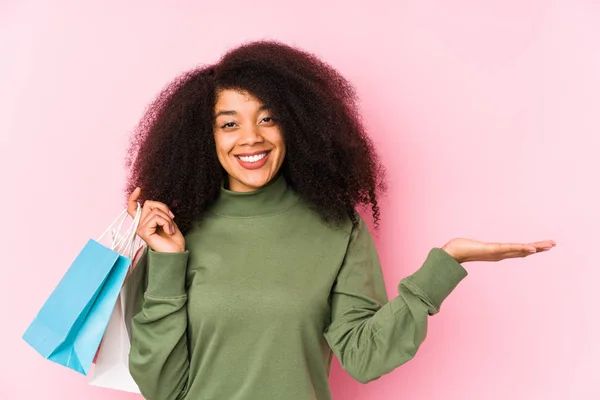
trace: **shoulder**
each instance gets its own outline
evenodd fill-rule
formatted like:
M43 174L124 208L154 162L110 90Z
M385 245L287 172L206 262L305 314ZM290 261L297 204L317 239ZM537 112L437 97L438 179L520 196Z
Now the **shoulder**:
M334 221L330 220L325 220L315 208L311 206L301 199L297 204L285 217L292 221L297 221L311 226L316 230L322 231L337 236L343 236L349 238L355 228L355 225L359 226L365 223L364 221L358 212L353 212L353 216L349 215L345 216L342 220L338 220ZM353 223L353 218L358 223L356 224Z

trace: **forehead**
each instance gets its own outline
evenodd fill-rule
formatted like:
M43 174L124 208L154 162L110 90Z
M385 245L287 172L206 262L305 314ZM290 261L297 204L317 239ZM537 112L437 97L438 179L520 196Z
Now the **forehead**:
M216 111L232 110L237 111L242 111L245 109L251 109L249 110L260 108L263 106L262 102L251 94L245 91L230 89L222 89L217 92L216 104L215 107Z

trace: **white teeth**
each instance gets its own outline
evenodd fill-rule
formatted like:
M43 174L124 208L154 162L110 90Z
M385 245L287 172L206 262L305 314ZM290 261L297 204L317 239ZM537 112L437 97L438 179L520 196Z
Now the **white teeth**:
M245 162L252 162L250 163L256 162L264 158L267 154L267 152L263 153L262 153L251 156L238 156L238 158Z

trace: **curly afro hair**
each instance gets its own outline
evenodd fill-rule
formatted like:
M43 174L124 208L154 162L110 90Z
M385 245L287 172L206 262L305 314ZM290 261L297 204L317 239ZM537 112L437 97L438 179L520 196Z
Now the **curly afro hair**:
M126 190L128 196L137 186L142 188L140 201L150 199L167 204L176 216L176 224L184 233L201 220L206 210L218 197L226 173L218 161L213 133L216 97L219 90L232 89L250 93L270 109L280 126L286 141L286 156L281 170L291 187L327 222L340 222L349 218L356 224L356 207L370 207L376 226L379 220L378 194L385 190L383 168L361 122L355 89L339 72L310 53L276 41L259 41L244 44L226 53L216 64L203 66L183 74L167 85L147 109L133 133L127 156L129 175Z

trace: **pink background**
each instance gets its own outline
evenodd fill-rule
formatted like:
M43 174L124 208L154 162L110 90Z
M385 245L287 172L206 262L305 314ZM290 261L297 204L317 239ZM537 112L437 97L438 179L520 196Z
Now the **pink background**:
M600 399L600 326L596 304L600 270L593 254L598 250L600 145L600 5L592 0L468 1L248 1L204 2L112 1L84 2L56 1L1 1L0 6L0 140L2 276L0 290L3 321L0 336L0 399L135 399L140 397L88 386L86 378L41 358L19 338L88 237L97 237L123 207L124 150L128 135L146 105L168 80L196 64L215 61L224 50L249 39L274 38L312 50L342 71L357 86L365 119L388 169L390 192L383 208L383 223L377 238L390 297L396 294L397 281L419 267L429 249L459 235L493 241L557 240L557 249L522 260L465 264L471 275L449 298L438 315L432 319L427 340L414 360L370 385L355 384L335 363L331 379L335 399L488 399Z

